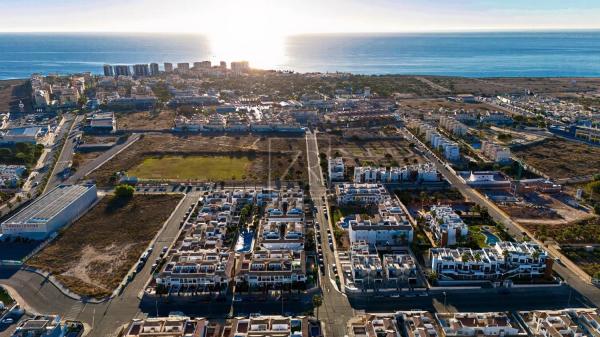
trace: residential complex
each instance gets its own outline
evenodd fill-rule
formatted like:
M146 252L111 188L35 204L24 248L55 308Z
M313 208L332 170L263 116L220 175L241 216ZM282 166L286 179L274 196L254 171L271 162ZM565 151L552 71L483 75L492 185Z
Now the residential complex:
M429 224L429 228L440 245L444 247L455 245L468 236L468 227L450 206L433 205L425 218Z
M449 337L454 336L524 336L528 336L523 327L509 313L503 312L488 312L486 313L438 313L436 316L445 336Z
M345 167L343 158L339 157L335 157L337 158L329 158L328 161L328 177L330 181L343 181L345 177Z
M409 127L417 131L418 134L424 137L425 140L436 150L440 151L447 160L454 161L458 160L460 157L460 151L459 147L457 143L448 139L437 131L436 132L436 128L419 120L413 119L409 121Z
M499 145L492 142L487 141L483 141L481 145L481 150L484 155L485 156L495 162L500 163L505 163L511 161L511 152L509 148L504 146Z
M426 164L422 164L399 167L382 168L372 167L360 167L358 166L354 168L354 183L378 183L385 184L389 183L416 182L439 182L441 178L433 164L428 163Z
M476 250L468 248L430 248L431 269L436 272L440 280L498 280L515 277L520 278L530 278L551 277L553 261L545 250L534 243L525 242L521 243L505 242L498 242L493 247Z
M368 183L361 184L343 183L335 186L337 201L339 205L350 204L377 204L389 198L389 195L386 189L380 184L366 184Z

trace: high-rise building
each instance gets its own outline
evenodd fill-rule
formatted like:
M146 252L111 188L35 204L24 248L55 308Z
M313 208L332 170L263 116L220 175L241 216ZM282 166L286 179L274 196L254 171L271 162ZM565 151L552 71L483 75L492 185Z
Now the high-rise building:
M106 64L103 66L104 76L114 76L114 70L112 65Z
M184 62L180 63L177 63L177 70L180 71L188 71L190 69L189 64L190 63Z
M114 74L117 76L131 76L131 74L130 67L127 65L118 65L114 66Z
M227 63L224 61L220 61L220 68L225 69L227 68Z
M250 67L249 66L249 62L247 61L241 61L237 62L231 62L231 70L235 73L242 73L248 71Z
M194 62L194 68L198 69L201 68L211 68L211 62L209 61L203 61L199 62Z
M134 75L140 77L150 76L150 72L148 64L135 64L133 67Z
M159 75L159 67L158 63L151 63L150 66L150 74L151 76L155 76Z
M167 73L173 72L173 65L174 64L165 62L164 65L164 71Z

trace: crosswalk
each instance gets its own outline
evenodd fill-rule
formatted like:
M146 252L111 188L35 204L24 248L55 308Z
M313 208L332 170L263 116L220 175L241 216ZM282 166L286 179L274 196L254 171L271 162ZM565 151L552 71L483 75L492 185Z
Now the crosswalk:
M77 319L79 315L83 310L85 306L85 304L81 302L76 302L63 317L66 320L77 320Z

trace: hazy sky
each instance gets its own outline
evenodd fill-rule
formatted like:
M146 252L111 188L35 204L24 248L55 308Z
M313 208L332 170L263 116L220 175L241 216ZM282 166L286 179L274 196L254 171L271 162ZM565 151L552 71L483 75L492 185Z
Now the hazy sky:
M186 32L216 34L235 34L239 32L245 34L283 34L334 32L378 32L523 29L600 28L600 0L0 0L0 31L72 31L169 32Z

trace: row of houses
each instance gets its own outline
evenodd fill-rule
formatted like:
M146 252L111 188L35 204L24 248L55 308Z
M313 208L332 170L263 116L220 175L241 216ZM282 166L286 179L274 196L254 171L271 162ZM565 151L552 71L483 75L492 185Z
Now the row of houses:
M348 337L459 337L491 336L508 337L567 337L599 336L600 332L600 317L598 309L582 308L573 308L560 310L545 310L509 312L486 312L478 313L466 312L433 314L425 311L409 311L386 314L364 314L356 316L347 323Z
M390 183L413 182L437 182L442 180L437 170L433 164L429 163L424 164L410 165L402 167L392 167L388 168L384 167L372 167L368 166L364 167L354 167L354 183Z
M141 319L135 319L122 328L119 337L155 337L159 336L178 337L319 337L323 336L321 324L318 320L307 316L269 316L235 317L224 321L220 320L209 320L205 318L192 318L184 316L171 315L173 316Z
M443 156L447 159L452 161L460 159L460 150L459 145L455 142L448 139L437 131L436 128L417 119L411 119L408 124L410 128L416 130L419 135L423 135L425 139L433 148L442 152Z
M436 272L440 280L497 280L515 277L532 278L551 277L553 260L545 250L535 243L525 242L518 243L502 241L490 247L476 250L468 248L431 248L429 253L432 271Z
M286 132L301 133L306 130L298 123L290 121L275 119L267 121L250 121L243 119L236 113L229 113L226 115L216 113L206 116L197 114L189 118L184 116L180 115L175 118L173 130L179 132L261 132Z

